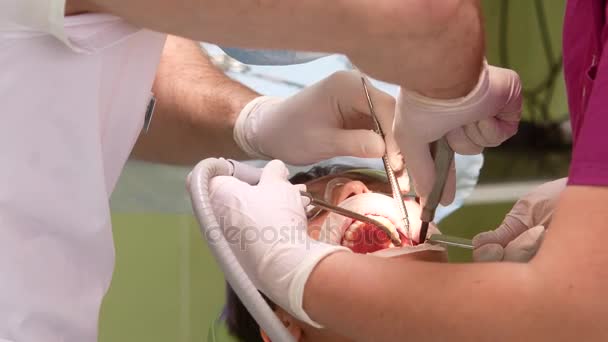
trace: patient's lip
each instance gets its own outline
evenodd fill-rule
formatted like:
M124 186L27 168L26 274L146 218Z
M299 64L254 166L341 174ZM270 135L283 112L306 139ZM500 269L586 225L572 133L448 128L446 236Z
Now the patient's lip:
M404 245L410 245L407 235L400 223L401 221L398 208L392 197L377 193L362 193L349 198L338 204L338 205L347 209L366 215L371 215L382 219L387 226L391 226L396 229L402 240ZM321 239L329 243L336 244L342 244L349 228L354 224L354 220L335 214L331 214L326 218L321 231ZM411 235L415 238L417 229L419 229L419 221L420 209L418 204L411 200L406 202L410 218L410 222L412 229ZM378 234L385 237L384 231ZM390 243L388 247L394 247ZM369 230L368 234L374 233Z
M340 242L344 246L350 249L354 252L363 254L375 252L379 250L389 248L394 246L385 232L374 225L366 222L357 221L353 221L345 229ZM393 222L392 222L387 218L379 215L371 214L367 214L366 216L376 220L398 234L398 232Z

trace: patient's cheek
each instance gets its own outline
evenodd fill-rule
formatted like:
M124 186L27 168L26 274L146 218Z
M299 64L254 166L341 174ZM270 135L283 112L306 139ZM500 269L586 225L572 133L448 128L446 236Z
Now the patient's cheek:
M342 238L341 244L356 253L365 254L392 247L392 243L385 233L375 225L358 221L353 222L345 232ZM380 219L377 217L372 217L375 219Z

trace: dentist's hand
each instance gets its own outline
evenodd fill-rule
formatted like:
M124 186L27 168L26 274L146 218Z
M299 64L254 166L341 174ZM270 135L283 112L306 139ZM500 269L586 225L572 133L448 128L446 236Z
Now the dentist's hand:
M470 94L463 98L448 100L439 100L427 98L402 88L398 97L393 132L417 194L424 200L431 192L435 179L435 170L430 151L429 144L445 136L452 149L458 154L477 154L482 152L483 148L497 146L516 133L521 115L522 100L520 79L515 71L489 66L485 62L478 84ZM455 191L455 170L453 166L440 203L447 204L453 202ZM394 158L390 161L396 170L403 166L400 158Z
M304 287L314 267L324 258L333 253L341 251L351 252L346 248L322 243L309 238L307 232L307 221L303 200L299 192L305 186L294 186L287 181L288 171L282 162L275 160L267 164L263 171L258 185L252 186L233 177L216 177L212 179L210 186L211 201L216 218L222 223L226 238L238 260L257 287L277 304L286 309L297 318L315 326L319 326L309 318L302 306Z
M253 100L241 111L234 129L234 138L243 151L253 158L262 159L280 159L288 163L299 165L309 164L337 156L349 156L373 158L382 156L386 150L385 143L380 136L373 132L374 125L362 85L360 72L342 70L288 98L282 99L264 96ZM394 115L395 101L393 97L375 88L368 81L368 88L374 104L376 114L385 132L390 132ZM398 151L392 135L386 141L390 151Z
M475 248L473 255L474 261L508 261L527 262L535 255L541 244L545 230L549 225L560 195L567 185L567 177L558 180L543 184L519 200L505 218L502 224L495 230L478 234L473 240Z

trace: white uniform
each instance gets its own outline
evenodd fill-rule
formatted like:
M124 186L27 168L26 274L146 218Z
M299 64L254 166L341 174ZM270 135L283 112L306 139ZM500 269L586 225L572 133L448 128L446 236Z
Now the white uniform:
M64 0L3 0L0 6L0 140L0 341L39 342L87 342L96 340L100 305L110 283L114 264L114 251L108 199L142 127L153 81L165 38L162 34L136 28L113 16L88 13L63 19Z

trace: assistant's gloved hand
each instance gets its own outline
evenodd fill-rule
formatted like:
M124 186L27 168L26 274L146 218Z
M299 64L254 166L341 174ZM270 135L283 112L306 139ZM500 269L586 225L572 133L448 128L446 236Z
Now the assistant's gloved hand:
M340 71L286 99L263 96L251 101L241 112L234 127L234 139L243 151L253 158L260 159L280 159L290 164L299 165L309 164L337 156L380 157L385 153L385 142L373 131L374 125L363 88L360 73L353 71ZM385 132L390 132L394 115L395 101L393 97L375 88L368 81L368 87L373 100L376 114ZM387 139L387 145L391 145L391 151L397 151L396 145L392 136Z
M543 184L519 200L505 218L502 224L495 230L478 234L473 240L475 248L473 255L474 261L510 261L527 262L535 255L541 243L545 230L549 225L560 195L567 185L567 177L557 180Z
M429 195L435 181L435 169L428 144L445 136L453 150L460 154L480 154L484 147L497 146L516 133L521 114L522 101L520 79L515 71L489 66L485 62L478 84L470 94L463 98L448 100L438 100L425 97L402 88L398 98L393 131L415 189L417 194L424 199ZM455 191L455 170L453 166L440 203L447 204L453 202ZM402 167L401 160L394 158L390 161L395 169Z
M223 226L226 238L238 260L256 286L260 290L276 303L287 310L297 318L314 326L319 326L304 312L302 304L304 288L307 280L317 263L330 254L341 251L351 252L347 248L318 242L308 237L307 230L307 221L303 200L299 192L305 186L294 186L287 181L288 171L282 162L275 160L267 164L263 171L258 185L252 186L233 177L214 177L210 185L210 198L216 218Z

